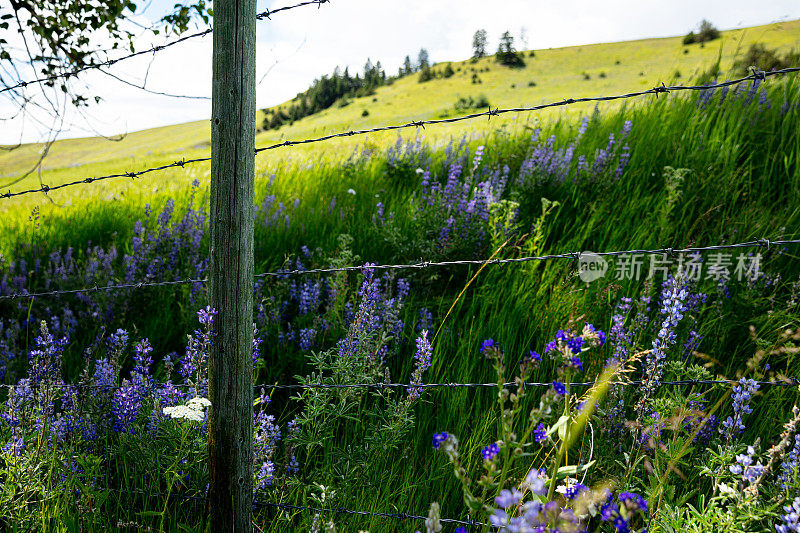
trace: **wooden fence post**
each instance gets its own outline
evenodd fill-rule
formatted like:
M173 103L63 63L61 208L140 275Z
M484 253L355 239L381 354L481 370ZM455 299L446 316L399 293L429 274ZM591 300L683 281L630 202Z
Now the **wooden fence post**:
M255 141L255 68L256 0L222 0L214 3L211 174L211 191L210 302L217 312L214 322L214 338L209 364L209 398L211 404L208 428L210 530L215 533L250 533L252 516L253 408L252 360L253 260Z

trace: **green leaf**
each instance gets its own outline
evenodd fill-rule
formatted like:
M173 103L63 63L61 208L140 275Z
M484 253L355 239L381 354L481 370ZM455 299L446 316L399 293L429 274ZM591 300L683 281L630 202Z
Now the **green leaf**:
M570 418L566 415L562 415L553 426L550 427L547 431L548 436L557 431L558 431L559 436L562 440L566 432L566 428Z
M571 465L563 466L559 468L556 474L556 478L561 478L569 476L573 476L583 472L587 470L597 462L593 460L583 465Z

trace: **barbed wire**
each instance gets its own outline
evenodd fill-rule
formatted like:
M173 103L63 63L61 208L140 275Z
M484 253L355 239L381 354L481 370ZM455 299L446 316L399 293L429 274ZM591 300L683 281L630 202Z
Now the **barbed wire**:
M324 3L330 3L331 0L309 0L297 4L285 7L278 8L273 10L268 9L256 15L256 19L259 20L267 19L271 20L271 15L284 11L300 7L317 4L319 10Z
M485 116L489 118L509 113L531 112L549 108L564 106L580 103L609 101L636 97L645 95L667 93L674 91L689 90L711 90L736 84L751 80L764 80L768 76L800 72L800 66L767 72L763 71L757 71L753 74L737 79L715 84L695 86L657 86L650 89L617 95L594 97L570 98L560 101L537 105L509 108L497 108L478 113L474 113L452 118L421 120L395 125L391 125L366 129L335 133L319 137L296 141L289 140L257 149L255 153L287 146L293 146L318 142L340 137L347 137L385 131L398 130L413 127L424 127L428 125L459 122Z
M152 53L154 54L177 44L196 38L205 36L213 32L213 28L209 28L204 30L181 37L175 40L123 56L101 62L83 66L60 74L56 74L26 81L21 81L13 85L0 88L0 94L33 85L50 82L63 78L67 79L71 77L75 77L84 72L114 65L125 60ZM272 10L267 10L256 15L257 20L269 19L272 14L314 4L318 4L319 8L323 3L328 3L332 0L310 0L296 4Z
M24 292L5 295L0 295L0 301L10 299L44 297L74 294L129 289L139 289L151 287L170 286L189 284L204 283L208 282L208 278L200 278L196 279L186 279L167 281L146 282L113 284L72 289L57 290L34 293L26 293Z
M506 382L502 383L492 382L475 383L445 382L415 384L401 383L311 383L281 384L261 384L252 386L255 393L262 390L331 389L372 389L376 390L391 389L442 389L515 387L532 388L552 387L554 382ZM707 379L703 380L687 379L683 380L659 381L656 386L730 385L740 384L740 380L732 379ZM45 383L44 388L61 389L100 389L113 390L115 386L93 384L89 383ZM800 379L793 377L785 377L777 380L754 380L755 385L768 387L772 386L781 387L800 387ZM638 386L647 382L646 380L611 381L608 386ZM596 381L582 381L580 382L561 382L564 386L575 387L588 387L596 385ZM196 389L196 385L186 384L169 384L176 389ZM16 386L9 384L0 384L0 388L10 389Z
M692 86L657 86L651 89L611 96L572 98L534 106L490 109L484 112L443 119L434 119L414 121L401 124L335 133L319 137L293 141L289 140L255 149L256 154L266 151L286 147L321 142L340 137L349 137L377 132L394 130L446 123L451 123L483 117L498 116L502 114L528 112L580 103L608 101L630 98L652 94L656 95L676 91L689 91L712 90L754 80L764 81L766 77L800 72L800 66L767 72L759 71L744 77L715 84ZM169 164L134 172L120 173L72 181L56 186L43 186L37 189L31 189L15 192L0 193L0 199L14 197L39 192L48 192L67 187L121 177L137 177L150 172L199 162L210 161L210 157L187 160L182 160ZM303 5L311 3L323 3L319 2L309 2Z
M263 278L321 274L370 270L388 270L437 268L451 266L464 266L493 265L564 259L580 260L582 256L595 257L631 255L663 255L671 257L688 254L729 249L760 247L769 249L773 246L793 245L800 244L800 239L792 239L772 240L764 238L756 240L738 243L682 248L637 249L620 251L590 252L586 251L502 259L473 260L430 261L402 264L372 264L368 263L358 266L334 267L300 270L281 270L256 274L254 278ZM73 289L57 290L31 293L26 291L0 295L0 300L13 300L17 298L27 298L44 297L91 292L108 291L122 289L140 289L148 287L169 286L188 284L200 284L208 282L208 278L198 278L167 281L112 284Z
M677 255L719 250L752 247L756 246L769 248L774 245L800 244L800 239L780 240L759 239L752 241L738 243L708 246L704 247L643 249L601 252L565 252L565 253L502 259L476 260L428 261L404 264L394 264L372 265L368 263L360 266L322 268L302 270L280 271L257 274L256 278L319 274L341 272L359 271L367 269L374 270L419 269L450 266L475 266L485 264L489 265L543 261L555 259L570 259L580 261L582 255L593 256L650 255L666 255L672 257Z
M48 193L56 190L81 184L89 184L110 179L123 177L136 178L149 173L176 167L183 167L189 164L210 161L212 157L203 157L205 158L184 159L160 166L148 168L140 171L133 171L111 174L98 177L81 179L53 186L44 185L36 189L30 189L17 192L13 192L0 193L0 198L9 198L22 195L39 192Z

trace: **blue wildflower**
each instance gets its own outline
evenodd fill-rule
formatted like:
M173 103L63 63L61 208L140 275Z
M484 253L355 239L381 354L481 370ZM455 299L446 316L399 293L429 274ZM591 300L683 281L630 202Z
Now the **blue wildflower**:
M483 448L481 453L485 461L491 461L495 459L500 452L500 446L496 443L492 443Z
M538 443L542 443L547 438L547 434L545 426L543 423L540 423L534 431L533 436L534 441Z
M484 353L486 350L493 349L497 349L498 347L494 340L492 339L486 339L488 340L484 340L482 344L480 349L480 353Z
M442 432L433 434L432 444L435 449L439 449L442 443L448 439L449 435L447 432Z

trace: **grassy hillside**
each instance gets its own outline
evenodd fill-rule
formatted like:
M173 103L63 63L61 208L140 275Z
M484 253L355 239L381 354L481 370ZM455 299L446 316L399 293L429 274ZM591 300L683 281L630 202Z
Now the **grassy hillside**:
M680 37L588 45L535 51L535 57L526 56L527 66L522 69L510 69L500 66L490 57L474 63L470 61L454 62L455 76L419 84L417 74L400 79L390 86L380 88L374 96L357 99L345 108L335 107L275 131L262 132L257 137L257 147L288 139L298 139L346 129L362 128L456 114L453 107L458 98L485 95L493 107L532 105L566 98L619 93L676 81L689 80L709 67L720 56L724 73L751 43L763 42L782 51L800 47L800 24L799 20L744 29L722 32L722 38L704 45L682 45ZM179 159L208 155L210 130L206 120L131 133L115 143L96 137L55 142L43 164L42 182L51 185L81 178L143 168ZM126 179L52 193L51 198L60 206L88 199L108 201L132 196L135 204L160 192L184 189L192 178L208 176L208 165L197 165L197 169L165 171L133 182ZM334 160L351 151L356 144L367 142L382 145L395 141L396 133L388 133L364 138L337 140L322 144L284 149L257 158L258 167L269 172L284 164L322 156ZM575 116L591 109L587 104L530 115L507 117L429 128L424 134L428 141L444 140L465 129L483 132L562 115ZM34 165L43 149L40 144L31 144L0 154L0 184L8 183ZM40 196L29 196L0 203L0 211L9 214L0 225L0 234L6 221L15 220L36 205L48 212L54 206ZM19 183L2 189L18 190L38 185L39 176L33 175ZM477 71L481 84L472 84L473 71ZM619 104L603 105L609 110ZM406 131L402 135L413 136L414 132Z

